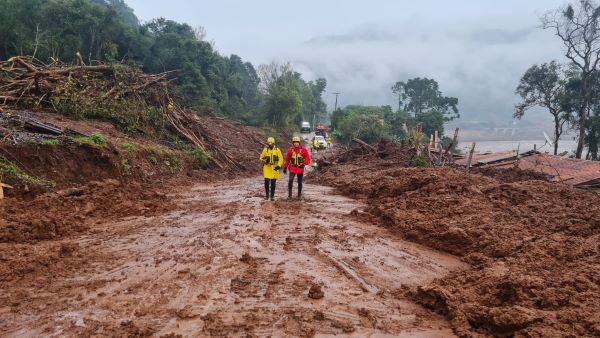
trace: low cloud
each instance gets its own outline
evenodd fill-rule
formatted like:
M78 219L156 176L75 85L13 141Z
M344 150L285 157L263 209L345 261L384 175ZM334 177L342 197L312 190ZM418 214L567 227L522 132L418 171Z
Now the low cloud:
M514 91L521 76L531 64L562 58L560 46L550 32L539 30L530 23L515 23L510 30L481 26L481 23L464 23L460 26L423 22L418 25L407 26L399 25L395 26L372 24L358 26L345 33L313 36L307 39L303 45L282 52L307 79L322 77L327 79L329 92L341 92L339 99L340 105L357 104L389 104L395 109L399 105L390 89L396 81L403 81L415 77L428 77L437 80L444 95L458 97L463 121L492 121L498 124L511 123L514 104L518 101ZM329 107L333 108L334 95L326 96ZM529 118L536 118L540 115L532 114ZM471 29L473 24L478 29Z
M490 29L480 30L473 32L471 36L474 42L479 43L483 45L488 44L516 44L526 40L529 35L535 32L535 28L527 28L523 29L514 30L498 29Z
M320 45L339 44L368 43L393 42L397 42L401 40L401 37L395 33L384 29L380 26L370 24L372 25L363 25L358 27L350 32L343 34L322 35L311 38L305 43L316 46Z

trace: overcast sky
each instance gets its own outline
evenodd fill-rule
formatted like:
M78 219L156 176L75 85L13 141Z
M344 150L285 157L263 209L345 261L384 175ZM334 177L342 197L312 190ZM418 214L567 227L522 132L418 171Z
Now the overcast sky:
M125 0L142 21L163 17L195 26L203 26L219 52L225 55L236 54L255 65L276 61L289 61L308 81L322 76L329 82L325 99L331 109L335 98L332 92L341 92L339 104L391 105L397 109L397 102L390 89L395 82L415 77L428 77L437 80L444 95L458 97L462 120L494 120L500 123L510 123L514 104L518 101L513 92L520 77L530 65L549 61L553 59L563 60L561 45L551 32L539 29L539 17L547 11L562 6L565 0L455 0L451 1L437 0L403 1L399 0L319 0L288 1L282 0L216 0L212 1L158 0Z

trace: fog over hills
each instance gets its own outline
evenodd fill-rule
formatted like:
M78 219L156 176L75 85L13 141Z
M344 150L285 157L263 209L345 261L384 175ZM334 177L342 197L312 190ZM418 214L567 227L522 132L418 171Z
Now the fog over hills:
M539 17L547 11L562 6L563 0L549 0L486 2L471 0L446 2L429 0L420 2L388 1L304 1L300 3L270 0L258 3L230 0L198 4L180 0L169 1L127 0L142 21L160 16L186 22L193 26L204 26L208 33L208 38L216 41L215 47L223 54L236 54L256 65L273 61L288 61L308 79L323 77L329 81L325 100L332 110L334 103L334 92L340 92L339 105L358 104L374 105L389 104L396 109L397 101L390 89L395 82L415 77L428 77L437 80L444 94L458 97L461 117L457 124L463 126L475 126L485 124L504 126L512 124L513 105L518 101L514 94L519 78L530 65L555 59L563 60L561 45L552 32L539 29ZM519 127L546 124L549 120L545 113L533 112L517 123ZM236 11L230 10L235 3Z

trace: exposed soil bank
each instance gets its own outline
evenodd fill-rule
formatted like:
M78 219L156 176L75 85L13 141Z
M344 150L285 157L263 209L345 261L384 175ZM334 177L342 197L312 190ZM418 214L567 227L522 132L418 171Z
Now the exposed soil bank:
M473 265L472 269L452 273L426 287L416 288L414 294L417 300L449 318L456 333L462 336L483 335L506 336L569 336L576 337L600 335L600 221L600 197L596 194L557 184L526 178L527 174L509 175L503 173L470 174L452 169L419 169L401 168L382 170L361 170L358 164L331 166L320 172L318 180L332 185L345 195L365 197L369 207L356 215L378 221L402 237L421 244L462 256L464 261ZM503 183L507 176L512 183Z

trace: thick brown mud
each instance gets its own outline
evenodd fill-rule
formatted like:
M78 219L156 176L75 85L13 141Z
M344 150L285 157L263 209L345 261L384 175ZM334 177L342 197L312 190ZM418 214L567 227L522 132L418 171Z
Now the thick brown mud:
M406 291L465 266L457 258L406 242L366 219L354 217L365 206L354 200L332 194L330 187L305 184L305 200L289 202L283 200L287 181L279 181L277 201L263 201L262 178L238 180L232 183L200 184L174 192L169 196L176 207L162 213L121 218L117 221L98 222L90 232L51 243L39 243L40 247L56 245L54 258L47 265L79 264L81 268L63 269L57 274L50 268L42 275L25 271L18 279L5 281L0 299L0 332L9 337L66 336L207 336L260 337L269 336L326 337L333 336L378 337L453 337L448 321L410 301ZM0 250L17 250L17 243L0 243Z

